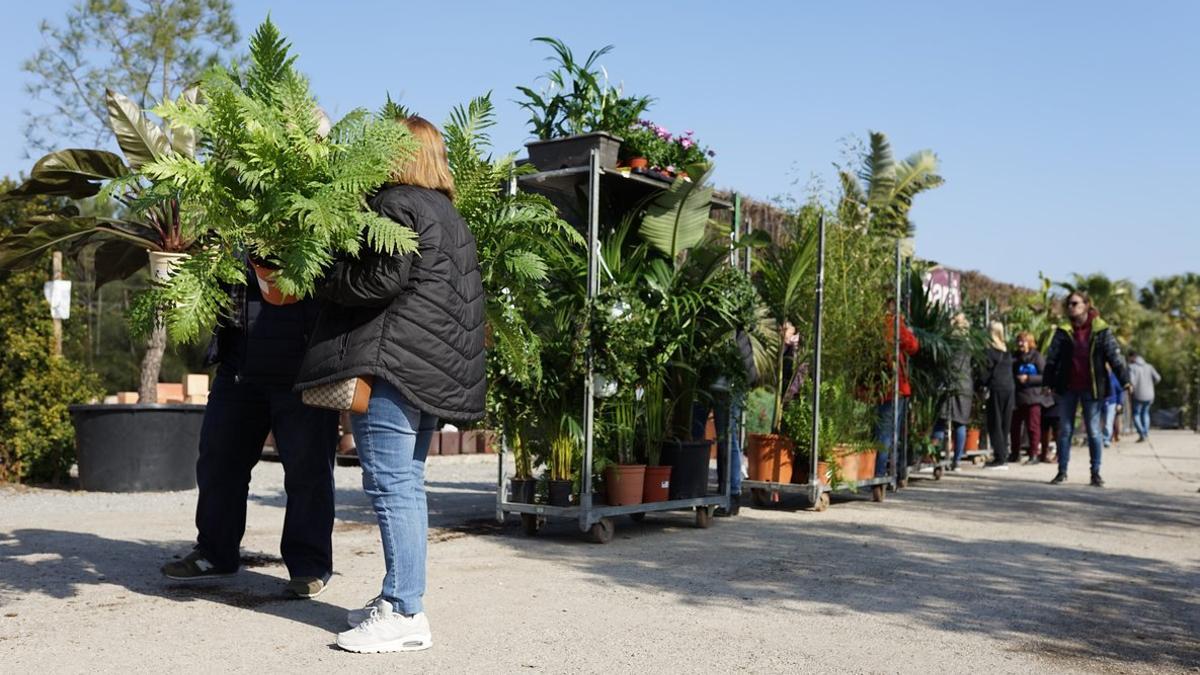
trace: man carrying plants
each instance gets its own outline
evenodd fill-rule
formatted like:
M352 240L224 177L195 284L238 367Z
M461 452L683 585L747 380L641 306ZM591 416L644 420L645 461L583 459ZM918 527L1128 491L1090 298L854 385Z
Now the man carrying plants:
M1060 431L1058 441L1058 472L1050 483L1059 484L1066 481L1077 406L1082 405L1091 459L1091 486L1104 487L1100 473L1103 443L1102 420L1103 403L1111 388L1105 365L1112 369L1120 386L1128 390L1131 386L1124 358L1110 327L1093 307L1089 298L1081 291L1072 291L1064 301L1064 312L1070 321L1056 328L1047 354L1044 379L1060 396Z
M165 564L161 572L170 579L196 581L236 574L240 564L240 544L246 525L248 487L252 470L261 455L268 432L272 432L285 472L286 509L280 551L291 578L286 588L290 595L310 599L324 592L332 571L332 530L334 518L334 454L337 442L337 412L306 407L292 388L317 317L318 303L311 299L284 306L265 303L255 282L233 288L234 317L222 323L210 347L210 361L219 365L205 412L197 468L198 500L196 512L197 545L185 558Z

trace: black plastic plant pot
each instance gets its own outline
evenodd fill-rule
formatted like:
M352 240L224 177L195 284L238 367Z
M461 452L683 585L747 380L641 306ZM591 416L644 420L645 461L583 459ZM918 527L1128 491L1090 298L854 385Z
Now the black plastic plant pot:
M569 137L535 141L526 144L530 161L540 172L589 165L590 150L598 149L600 167L605 168L614 168L618 160L618 153L622 139L606 132L595 132Z
M553 506L567 507L572 505L573 499L573 485L572 481L566 480L551 480L549 483L549 503Z
M708 440L694 441L677 441L669 440L662 443L660 465L672 467L670 480L669 495L670 500L696 498L706 496L708 491L709 461L712 446Z
M511 478L511 501L514 503L525 503L530 504L535 502L536 488L536 479L525 479Z
M80 487L84 490L106 492L176 491L194 489L196 485L196 465L205 406L189 404L91 404L69 406L75 428Z

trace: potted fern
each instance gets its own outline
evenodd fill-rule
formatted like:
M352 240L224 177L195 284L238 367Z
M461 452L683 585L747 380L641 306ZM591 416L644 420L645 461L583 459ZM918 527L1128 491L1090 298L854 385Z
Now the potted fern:
M549 85L540 92L530 87L517 86L525 100L518 104L530 113L529 123L538 140L527 143L531 163L543 171L586 165L592 149L599 151L601 167L616 167L622 138L616 135L630 128L653 101L648 97L625 96L620 87L610 86L604 72L595 62L612 49L611 45L592 51L582 63L577 61L571 49L559 39L538 36L534 41L549 45L556 54L549 59L557 65L543 77Z
M223 285L246 283L245 255L256 262L281 296L309 297L324 271L339 256L356 256L363 244L386 254L415 251L418 239L412 230L367 209L365 198L386 181L410 156L416 145L404 125L383 115L356 108L331 127L317 105L305 77L298 72L290 46L268 18L251 37L248 67L217 66L204 73L196 99L162 103L154 110L172 128L194 129L199 141L197 156L166 155L144 164L135 176L114 181L115 188L144 176L154 183L141 206L150 209L177 198L181 210L199 220L203 228L191 256L177 265L167 281L138 299L133 324L147 330L162 318L172 338L190 343L208 334L231 301Z

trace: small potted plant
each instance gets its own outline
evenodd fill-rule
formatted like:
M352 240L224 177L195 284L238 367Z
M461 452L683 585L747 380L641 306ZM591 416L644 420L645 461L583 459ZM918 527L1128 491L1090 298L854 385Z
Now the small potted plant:
M592 51L582 63L578 62L570 48L560 40L548 37L537 37L534 41L550 45L556 55L549 59L557 64L555 68L542 77L550 84L541 92L522 86L516 87L526 99L518 104L530 113L529 121L538 140L526 144L531 162L541 171L587 165L592 150L597 150L600 156L600 165L605 168L616 167L622 137L615 135L629 128L649 106L652 100L648 97L626 96L620 88L609 84L605 73L595 62L612 49L611 45Z
M576 450L577 446L576 440L569 434L565 433L555 437L551 442L549 470L548 495L550 505L562 507L569 506L573 503L573 485L572 476L577 454Z

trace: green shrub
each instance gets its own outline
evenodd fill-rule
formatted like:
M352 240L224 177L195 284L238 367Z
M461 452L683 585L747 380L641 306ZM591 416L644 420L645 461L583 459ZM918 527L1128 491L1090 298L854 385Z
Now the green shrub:
M0 315L5 319L0 325L0 479L8 481L45 482L63 480L74 459L74 434L67 407L73 403L87 402L103 392L95 375L67 359L52 357L52 324L42 290L49 264L22 273L0 273ZM31 207L26 203L0 202L0 236L29 215ZM11 189L16 184L2 179L0 191Z

